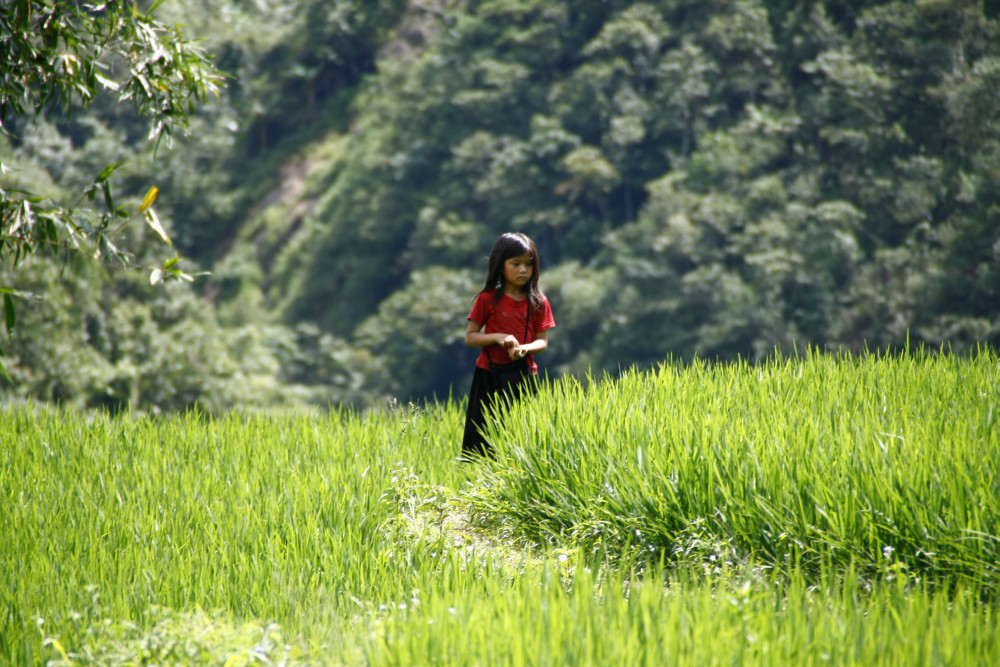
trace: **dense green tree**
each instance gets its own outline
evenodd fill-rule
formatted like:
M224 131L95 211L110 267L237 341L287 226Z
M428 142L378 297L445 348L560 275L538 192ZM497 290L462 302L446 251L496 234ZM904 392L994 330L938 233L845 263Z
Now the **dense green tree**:
M440 398L447 398L457 371L467 375L478 351L468 349L464 343L466 318L478 289L480 276L467 271L454 271L438 267L412 272L410 282L381 303L377 312L362 323L357 330L357 342L378 352L379 366L369 378L369 384L381 385L388 394L407 399L417 399L435 394Z
M987 3L965 0L643 0L423 0L419 3L298 0L262 3L217 0L164 5L210 48L232 79L190 122L200 137L152 162L130 160L114 177L136 201L155 172L161 187L160 220L182 250L213 269L200 297L215 314L189 312L197 330L215 329L220 346L206 353L225 401L279 404L371 403L386 394L417 398L465 386L473 355L459 341L495 235L515 228L534 236L542 250L543 283L560 321L541 365L554 373L653 365L669 357L756 358L801 344L857 349L924 343L964 350L1000 342L1000 200L1000 126L995 103L1000 77L1000 25ZM83 123L39 123L7 147L26 181L69 192L90 186L94 168L135 155L137 121L97 101ZM120 340L115 331L157 331L162 346L173 324L159 312L122 318L103 305L87 312L98 340ZM105 390L113 347L93 342L96 381L64 390L79 397ZM57 368L52 351L15 367L26 388L28 367ZM170 375L136 345L127 353L151 373ZM139 313L144 294L122 309ZM232 360L255 359L253 373ZM174 289L176 304L196 302ZM111 281L111 292L133 289Z
M611 283L612 300L584 312L602 312L606 325L575 315L556 334L574 343L553 346L552 360L561 369L653 363L670 355L754 358L801 343L854 348L899 344L909 336L930 342L995 340L995 258L991 243L956 246L957 238L995 237L985 202L995 140L966 144L969 137L990 133L992 110L975 110L987 89L996 27L974 3L823 2L634 3L526 2L492 0L451 13L447 30L423 55L403 63L387 63L358 108L358 125L302 243L288 246L299 270L280 278L289 318L314 317L343 336L353 328L351 312L373 312L397 299L411 271L437 265L476 268L495 233L518 227L538 238L554 276L593 272ZM961 285L983 297L975 306L945 285ZM572 293L555 284L562 307L577 312ZM382 339L359 335L355 342L382 354ZM946 314L962 302L969 315ZM330 266L347 277L324 275Z
M130 104L140 116L149 117L151 139L171 138L175 128L184 129L193 103L215 89L219 77L204 55L179 33L157 22L151 14L156 5L147 12L121 2L109 2L99 7L76 3L27 0L0 4L0 25L4 26L0 54L0 133L16 142L18 130L37 117L72 114L77 106L87 107L101 91L111 91L121 103ZM98 258L110 256L126 264L130 255L115 245L115 234L122 222L133 215L129 209L114 202L109 179L119 164L113 163L93 171L80 196L94 200L97 193L102 194L103 209L94 209L67 201L51 201L43 194L0 187L0 262L15 266L34 253L54 251L87 252ZM152 208L157 189L151 187L138 210L165 241L170 242ZM18 288L3 286L5 317L8 333L17 325L12 295L20 294ZM173 258L153 271L153 281L183 276ZM55 173L72 183L75 175Z

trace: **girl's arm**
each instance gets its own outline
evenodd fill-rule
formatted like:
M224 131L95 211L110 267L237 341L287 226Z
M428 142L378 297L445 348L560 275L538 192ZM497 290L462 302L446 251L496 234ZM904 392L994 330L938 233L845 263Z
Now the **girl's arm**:
M470 319L465 336L465 341L467 346L481 348L496 344L509 349L517 347L517 339L513 335L500 333L488 334L481 332L483 325Z

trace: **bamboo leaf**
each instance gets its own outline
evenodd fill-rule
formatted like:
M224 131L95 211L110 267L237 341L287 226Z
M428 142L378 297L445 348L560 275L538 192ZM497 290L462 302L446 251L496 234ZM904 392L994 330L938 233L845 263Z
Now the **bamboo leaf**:
M157 186L152 186L144 197L140 206L140 212L146 212L155 202L159 191Z
M105 181L102 188L106 207L108 211L114 211L114 205L111 193L109 184Z
M3 296L5 323L7 329L8 335L11 335L15 329L16 325L16 313L10 292L4 292Z
M115 92L120 89L120 85L116 82L100 74L95 72L94 76L99 83L107 89Z
M106 181L123 163L111 163L104 167L96 179L95 183L102 183Z
M162 226L155 212L151 207L144 211L144 212L147 223L167 244L172 246L172 242Z

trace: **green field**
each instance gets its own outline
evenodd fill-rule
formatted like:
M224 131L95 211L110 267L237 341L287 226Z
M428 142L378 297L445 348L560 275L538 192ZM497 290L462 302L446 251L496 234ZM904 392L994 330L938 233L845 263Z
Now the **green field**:
M357 664L532 665L733 664L1000 665L1000 479L1000 358L987 350L971 357L920 353L891 356L833 357L811 353L760 364L670 365L613 379L562 380L544 388L537 402L518 408L492 436L500 451L496 462L458 463L462 405L390 406L368 414L335 411L321 416L110 416L24 408L0 410L0 664Z

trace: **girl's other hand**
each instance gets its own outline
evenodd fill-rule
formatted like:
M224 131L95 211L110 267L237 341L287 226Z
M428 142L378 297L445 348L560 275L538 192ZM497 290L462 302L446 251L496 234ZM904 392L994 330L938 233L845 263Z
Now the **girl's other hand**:
M517 345L508 349L508 353L509 357L513 360L518 360L523 358L527 355L527 351L520 345Z

